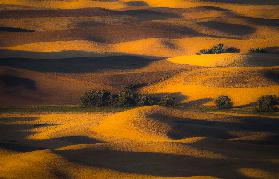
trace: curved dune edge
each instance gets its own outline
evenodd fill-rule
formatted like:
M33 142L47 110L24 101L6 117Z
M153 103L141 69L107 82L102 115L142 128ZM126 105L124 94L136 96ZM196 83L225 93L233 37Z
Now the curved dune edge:
M159 178L146 175L135 174L120 172L115 170L93 167L88 167L84 165L81 165L74 163L68 161L62 157L49 150L43 150L23 153L19 153L0 150L0 155L5 153L10 155L1 156L0 162L6 163L0 167L0 172L1 172L0 176L7 178L58 178L62 176L67 176L67 178L81 178L79 179L88 178L138 178L140 179ZM212 176L207 178L213 178ZM198 177L192 177L195 178L200 178Z
M113 2L108 2L94 1L94 3L90 0L67 1L63 2L64 1L38 2L30 4L30 0L1 0L0 4L14 5L39 8L70 9L82 8L95 7L110 9L119 9L128 8L127 2L132 2L136 0L121 0ZM254 5L250 6L244 6L242 5L240 9L238 4L224 3L220 3L223 7L241 14L246 15L253 17L261 17L265 16L267 18L278 18L278 15L275 13L266 13L272 11L277 12L277 8L272 5L262 5L258 6ZM211 5L212 6L216 5L216 3L206 2L191 1L177 0L166 0L162 1L152 0L142 0L150 7L156 7L179 8L184 8L195 7L200 5L207 6ZM264 7L265 11L261 11Z
M198 100L203 101L204 99L204 105L208 105L210 106L214 105L213 100L219 96L224 95L230 96L235 106L240 106L245 105L256 102L259 97L270 94L279 96L279 85L273 86L264 87L246 88L226 88L212 87L208 87L201 85L189 85L183 84L183 81L167 81L150 87L143 88L142 92L153 94L160 93L177 93L181 95L187 97L181 102L193 102Z
M266 67L275 66L279 66L279 59L277 55L271 55L263 54L265 55L257 54L242 54L227 53L223 54L209 54L201 55L185 56L170 58L167 60L174 63L192 65L196 66L209 67L225 67L229 66L242 67L248 66L249 67L263 67L268 66Z
M129 7L126 2L132 2L135 0L121 0L113 2L113 1L104 2L100 1L95 1L93 2L89 0L68 1L62 2L64 1L57 1L34 3L30 6L30 0L2 0L0 4L9 4L25 6L29 6L39 8L50 8L69 9L84 8L93 7L97 7L111 9L121 9ZM172 8L179 7L185 7L183 8L196 6L199 4L210 4L208 3L202 3L188 1L186 2L182 0L174 0L176 1L170 0L166 0L162 2L160 0L160 2L156 0L144 0L145 3L152 7L168 7Z
M117 43L116 44L98 43L93 41L81 40L62 41L50 42L41 42L31 43L9 47L2 48L0 49L34 52L48 52L77 51L87 52L102 53L127 53L139 55L153 56L168 57L178 57L182 56L193 55L197 53L201 49L205 49L222 42L226 46L232 46L241 49L241 52L245 53L251 48L258 47L262 48L271 47L279 43L279 39L267 37L263 39L259 38L242 40L221 38L215 39L217 38L195 37L190 38L173 39L155 38L150 38L132 41Z
M266 171L260 169L250 168L241 168L240 167L239 172L242 174L247 177L252 178L275 178L279 177L279 173L277 173Z
M146 141L146 142L151 141L170 141L166 134L170 130L169 126L158 121L155 121L147 118L148 115L159 110L159 108L153 107L143 107L127 111L118 113L109 117L105 120L99 125L95 127L93 127L93 131L100 135L109 140L113 140L117 139L121 141L123 139L129 140Z
M180 155L184 155L199 158L205 158L224 159L225 157L220 154L205 150L198 149L185 145L185 144L189 143L190 144L204 139L197 137L188 138L180 140L174 140L169 137L168 134L171 130L172 126L172 121L164 121L164 122L148 117L151 115L159 112L163 112L161 107L155 106L150 107L141 107L118 113L114 114L103 120L100 124L93 127L92 126L92 130L97 137L97 138L102 140L107 141L113 144L111 147L119 150L139 152L150 152L171 154Z

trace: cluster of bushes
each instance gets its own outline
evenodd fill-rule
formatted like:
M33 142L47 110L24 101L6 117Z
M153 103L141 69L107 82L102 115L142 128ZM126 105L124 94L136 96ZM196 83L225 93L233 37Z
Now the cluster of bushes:
M250 50L249 48L249 53L267 53L267 51L263 48L251 48Z
M91 90L85 93L80 99L81 106L86 107L103 107L108 106L123 107L144 106L156 105L169 106L175 106L176 104L176 99L173 97L169 95L164 96L161 98L157 98L150 95L142 94L137 93L137 91L131 88L125 88L117 94L112 94L111 92L104 90Z
M266 95L261 97L257 100L257 104L256 109L258 112L274 112L278 110L277 106L279 103L279 99L277 96L273 95ZM231 99L227 96L219 96L215 101L216 107L219 109L229 109L233 107L233 103Z
M278 105L279 103L279 98L277 96L273 95L266 95L261 97L260 97L257 102L257 111L260 112L274 112L278 110L276 105Z
M214 54L229 53L239 53L240 51L241 50L233 47L226 48L225 49L224 44L220 44L216 45L209 49L203 49L199 51L200 52L196 54Z
M104 90L91 90L86 92L80 99L81 106L86 107L102 107L109 106L122 107L145 106L157 105L166 106L176 106L176 100L173 96L167 95L160 98L155 97L150 95L142 94L137 93L137 91L130 88L125 88L117 94L112 94L111 92ZM278 110L277 105L279 105L279 98L274 95L267 95L260 97L257 101L256 111L261 112L274 112ZM233 107L233 103L230 97L226 96L220 96L214 101L217 109L229 109Z

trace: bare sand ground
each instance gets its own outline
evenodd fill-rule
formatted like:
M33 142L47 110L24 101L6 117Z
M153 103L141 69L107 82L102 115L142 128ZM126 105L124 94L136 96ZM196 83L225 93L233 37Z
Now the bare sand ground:
M186 87L183 79L177 82L182 86L165 92L181 93L190 100L197 100L205 98L212 98L225 92L229 95L238 95L244 91L252 95L250 99L242 98L235 102L241 105L250 103L261 95L270 93L278 94L277 68L278 64L278 28L279 18L277 1L238 1L234 2L225 0L221 2L207 1L198 1L168 0L161 2L152 0L138 1L123 0L109 1L90 1L86 0L70 1L54 1L11 0L0 2L0 75L0 106L42 104L77 104L82 93L89 89L105 89L116 91L132 83L145 84L145 89L152 89L154 94L163 92L152 87L156 84L160 84L171 77L176 78L180 72L185 71L184 75L195 68L199 70L188 75L192 76L200 72L199 68L232 66L241 68L229 68L226 75L223 70L219 77L207 78L205 85ZM201 49L209 48L217 43L222 43L227 47L235 47L240 49L241 54L223 55L194 56ZM262 55L247 55L249 48L265 48L270 53ZM203 83L205 75L197 75L191 82L195 81L195 85ZM193 96L197 89L201 91L212 91L207 95ZM205 70L209 76L216 76L218 69ZM251 67L244 70L250 75L245 77L245 81L240 80L245 76L243 71L246 66ZM236 86L231 83L238 84L237 89L230 88ZM216 88L208 90L208 86ZM220 84L214 84L220 79ZM265 72L272 75L264 75Z
M209 0L144 0L140 1L122 0L1 0L0 5L0 106L53 105L78 105L80 95L90 89L105 89L116 92L131 84L141 84L140 92L159 95L174 94L182 105L180 109L167 109L157 106L136 108L120 112L40 113L11 113L5 112L0 115L0 178L187 178L279 178L278 132L279 128L277 116L270 116L224 112L211 112L187 111L186 109L213 105L212 100L220 95L229 95L237 107L252 107L259 96L270 94L279 96L279 37L279 5L277 0L245 0L241 1L223 0L219 1ZM226 47L237 47L241 52L236 54L196 55L199 50L209 48L222 42ZM250 48L266 48L267 54L248 54Z
M174 178L178 177L203 178L275 178L279 177L278 162L279 158L278 151L278 139L279 117L247 114L214 113L210 112L206 113L186 111L179 109L169 109L155 106L153 107L143 107L117 112L73 113L7 113L1 114L0 121L1 126L0 155L1 168L0 177L9 178Z

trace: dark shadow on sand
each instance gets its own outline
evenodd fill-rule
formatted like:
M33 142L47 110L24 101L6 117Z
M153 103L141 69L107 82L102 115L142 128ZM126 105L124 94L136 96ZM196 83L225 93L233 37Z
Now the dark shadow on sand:
M4 88L22 88L30 90L34 90L33 91L37 89L36 82L33 80L26 78L13 75L8 75L3 74L5 75L0 75L0 86L4 86Z
M95 57L82 57L59 59L40 59L18 58L0 58L0 67L3 66L15 68L24 69L41 72L46 72L67 73L79 73L94 72L98 72L110 70L126 70L140 68L146 66L151 63L155 61L161 59L154 57L135 56L129 55L113 55L115 56ZM47 56L49 53L42 53L38 54L38 53L34 55Z

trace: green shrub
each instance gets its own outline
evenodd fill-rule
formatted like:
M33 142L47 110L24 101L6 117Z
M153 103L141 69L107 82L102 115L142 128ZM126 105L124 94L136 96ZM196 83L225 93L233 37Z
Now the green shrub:
M98 107L111 105L112 99L112 94L108 91L104 90L100 90L94 91L95 90L91 90L87 92L82 96L81 96L80 100L81 106L86 107Z
M250 50L249 48L249 53L267 53L267 51L263 48L251 48Z
M229 109L233 107L233 104L231 99L227 96L219 96L215 101L216 107L219 109Z
M239 53L240 51L240 49L234 47L230 47L228 48L227 48L225 53Z
M122 91L121 90L117 96L116 95L115 104L118 106L125 107L129 107L137 105L138 94L132 89L128 88L124 88Z
M148 106L156 104L155 103L155 102L150 96L146 95L139 95L137 99L137 105L142 106Z
M261 97L260 97L257 102L257 111L260 112L275 112L277 109L276 105L278 105L278 101L279 101L278 97L274 95L266 95Z
M239 53L240 51L239 49L232 47L230 47L226 49L224 46L224 44L218 44L209 49L205 49L199 50L201 51L197 54L214 54L229 53Z
M165 106L169 106L167 107L171 106L175 106L176 105L176 101L175 98L169 95L165 95L167 96L164 96L160 99L159 104L160 105Z

